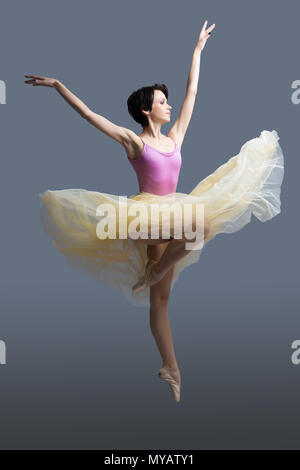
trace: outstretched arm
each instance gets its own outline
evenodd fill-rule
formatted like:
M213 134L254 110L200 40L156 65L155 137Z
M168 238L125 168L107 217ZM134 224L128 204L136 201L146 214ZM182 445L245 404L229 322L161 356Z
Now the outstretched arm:
M59 93L65 100L69 104L83 117L86 117L90 111L88 107L66 87L58 80L54 78L47 77L34 75L26 75L24 76L31 79L24 81L28 84L33 84L33 86L43 86L55 88Z
M89 107L69 90L69 89L58 80L55 80L54 88L55 86L55 88L58 92L65 100L68 103L84 118L86 118L90 111Z
M215 28L215 24L211 25L206 31L207 21L205 21L196 44L193 55L192 63L188 79L187 85L187 89L186 93L191 92L196 94L198 89L198 82L199 78L200 66L201 53L205 46L206 42L210 35L212 30Z
M198 87L201 53L211 32L215 27L215 23L206 30L207 21L205 21L201 31L193 53L192 63L188 78L185 98L180 111L179 117L178 117L169 133L176 140L180 148L185 134L191 118L197 93Z
M25 83L35 86L43 86L55 88L65 100L71 106L85 119L104 133L123 145L127 145L131 143L134 133L130 130L124 127L116 125L104 117L94 112L57 79L34 75L26 75L24 76L31 79L25 81Z

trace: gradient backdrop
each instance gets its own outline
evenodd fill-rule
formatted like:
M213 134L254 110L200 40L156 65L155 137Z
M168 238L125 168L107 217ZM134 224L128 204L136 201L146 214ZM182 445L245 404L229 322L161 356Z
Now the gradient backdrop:
M0 79L6 83L6 104L0 105L1 133L1 291L0 340L6 341L7 363L0 365L0 449L300 449L300 417L299 402L300 366L291 362L293 340L300 339L299 299L299 134L300 106L292 103L292 82L299 79L300 5L293 1L166 1L20 1L1 2L0 21L1 66ZM258 136L262 130L277 130L285 157L285 174L282 186L282 213L265 224L254 218L243 230L232 234L220 234L208 244L198 263L183 271L169 302L169 314L182 381L181 403L174 403L169 386L156 375L162 362L150 329L148 308L129 305L117 290L99 284L87 275L70 268L42 231L38 194L48 189L82 188L126 196L139 191L137 181L122 146L82 119L54 89L25 85L25 73L56 77L91 108L115 123L141 133L142 128L128 115L126 100L134 89L157 82L168 84L169 102L173 108L172 122L161 129L166 135L177 117L183 100L195 44L205 19L217 25L202 54L198 92L194 111L182 148L183 163L177 191L189 192L197 183L238 152L245 141Z

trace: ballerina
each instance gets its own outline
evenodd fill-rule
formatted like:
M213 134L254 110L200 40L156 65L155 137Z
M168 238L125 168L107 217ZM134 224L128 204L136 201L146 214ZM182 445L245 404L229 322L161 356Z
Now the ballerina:
M136 173L139 185L139 192L127 198L128 208L136 208L143 204L148 210L155 204L167 203L168 208L175 200L182 208L187 203L205 205L202 227L204 246L219 233L232 233L239 230L249 222L253 213L262 222L269 220L280 212L280 189L283 176L283 154L278 143L279 137L276 131L262 131L260 136L246 142L236 156L232 157L203 180L188 194L177 192L177 184L182 162L181 148L192 114L197 94L201 54L215 24L208 28L205 20L195 46L184 100L178 117L167 136L161 134L161 126L171 121L171 108L168 102L168 90L165 84L156 84L135 90L129 97L127 103L129 113L144 129L139 136L129 129L116 125L93 111L87 106L57 79L35 75L25 75L27 85L53 87L82 117L98 129L121 144L126 151L127 159ZM168 303L173 286L183 269L198 261L202 250L187 249L186 241L191 241L182 230L180 238L174 236L179 225L179 219L174 218L171 226L170 236L166 238L159 231L159 237L133 238L129 235L123 240L118 226L115 237L99 238L96 229L99 218L97 210L101 204L108 204L115 209L114 218L121 213L121 206L118 195L74 188L59 190L48 190L40 195L43 228L56 247L72 266L83 270L91 275L99 282L116 287L133 305L150 305L150 327L162 359L162 365L158 375L169 384L176 402L180 402L181 375L175 354L168 314ZM192 229L199 228L197 220L193 218ZM162 229L159 222L155 228ZM132 220L127 212L127 221Z

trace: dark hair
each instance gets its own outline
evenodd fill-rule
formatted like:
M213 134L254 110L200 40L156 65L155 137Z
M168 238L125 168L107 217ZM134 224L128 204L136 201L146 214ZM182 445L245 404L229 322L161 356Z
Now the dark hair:
M154 90L161 90L165 95L168 100L168 90L166 84L161 84L155 83L154 85L150 86L143 87L133 92L132 93L127 100L128 111L135 121L142 125L143 128L147 127L149 123L146 114L142 113L142 109L146 111L151 111L154 97Z

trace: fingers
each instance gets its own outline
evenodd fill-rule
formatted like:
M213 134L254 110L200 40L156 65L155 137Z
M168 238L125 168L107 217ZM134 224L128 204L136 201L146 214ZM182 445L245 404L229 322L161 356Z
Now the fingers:
M204 31L207 33L211 32L215 27L215 24L211 25L206 31L206 27L208 22L207 19L204 23L203 27L202 28L201 32Z
M33 79L32 80L28 80L24 81L24 83L31 84L40 84L36 81L38 80Z
M204 31L206 27L207 21L207 19L204 23L203 28L202 26L202 31Z
M23 82L29 84L33 84L33 86L36 86L41 85L42 82L46 77L34 75L25 75L25 77L30 78L32 78Z
M45 77L34 75L25 75L25 77L30 78L38 79L42 79Z

